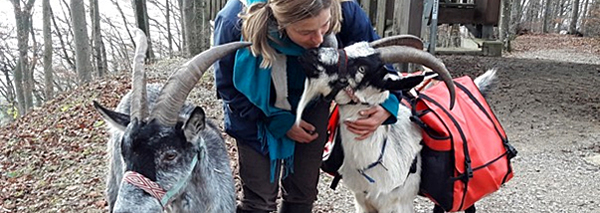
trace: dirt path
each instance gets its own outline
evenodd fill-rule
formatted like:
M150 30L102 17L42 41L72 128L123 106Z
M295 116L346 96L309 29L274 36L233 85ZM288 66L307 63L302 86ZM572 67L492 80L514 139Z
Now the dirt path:
M600 212L600 165L592 163L591 158L600 156L600 55L588 50L577 50L582 46L560 47L521 52L502 58L494 58L463 56L445 56L441 57L455 76L467 75L476 76L493 67L497 67L499 83L489 97L489 102L506 130L510 141L518 150L520 154L512 161L516 176L497 192L485 198L477 204L478 211L483 212ZM352 196L343 186L334 192L326 187L330 178L324 175L319 208L322 212L350 212L354 210ZM417 212L430 212L433 204L420 197L417 201ZM335 197L335 202L325 201L329 197ZM557 39L551 36L550 40Z

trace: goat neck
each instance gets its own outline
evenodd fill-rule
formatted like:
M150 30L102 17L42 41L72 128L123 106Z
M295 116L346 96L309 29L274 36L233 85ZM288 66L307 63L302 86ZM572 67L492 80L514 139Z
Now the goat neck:
M213 47L197 55L181 67L174 73L170 77L165 85L162 89L155 106L151 114L153 119L157 119L159 123L169 126L174 126L177 122L179 111L190 92L202 76L206 70L210 66L217 60L239 49L251 45L251 42L233 42L226 44Z

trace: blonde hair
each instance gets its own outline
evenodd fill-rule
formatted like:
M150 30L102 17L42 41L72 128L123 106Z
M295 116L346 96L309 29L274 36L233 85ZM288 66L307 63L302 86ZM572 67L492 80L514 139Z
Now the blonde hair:
M317 16L323 9L331 8L331 22L330 27L327 33L337 33L340 31L342 18L340 0L269 0L266 2L255 3L248 6L246 12L240 16L242 20L242 35L245 40L254 43L250 48L254 56L262 56L263 59L260 65L261 68L266 68L271 66L275 56L275 50L269 45L268 40L279 41L275 38L271 38L270 32L276 30L281 33L286 26L299 21Z

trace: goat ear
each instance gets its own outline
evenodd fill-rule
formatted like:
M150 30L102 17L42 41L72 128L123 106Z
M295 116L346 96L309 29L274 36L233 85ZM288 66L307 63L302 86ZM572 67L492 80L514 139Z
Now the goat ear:
M424 76L420 75L416 75L418 76L413 76L398 78L399 77L389 78L389 77L385 80L384 84L384 88L388 90L399 90L406 91L411 89L420 84L424 80Z
M126 114L117 112L106 108L97 102L93 101L94 108L98 111L104 120L111 126L121 131L125 131L125 130L127 126L130 122L130 116Z
M205 113L201 107L195 107L189 117L185 122L185 123L182 128L185 136L188 142L193 142L199 132L200 131L204 129L206 124L205 121Z

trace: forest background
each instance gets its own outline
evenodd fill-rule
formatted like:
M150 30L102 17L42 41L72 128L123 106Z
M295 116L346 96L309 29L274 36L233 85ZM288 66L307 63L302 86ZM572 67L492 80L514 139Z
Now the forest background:
M225 1L187 0L105 0L101 2L96 0L0 0L0 124L9 123L44 103L53 99L57 94L70 91L87 82L107 75L128 72L133 51L132 29L138 27L148 34L151 43L148 53L148 64L159 60L192 56L210 47L211 23L214 13ZM506 51L511 51L510 43L517 35L531 33L535 34L558 33L592 37L600 37L600 0L502 0L501 22L495 29L493 38L504 42ZM445 26L448 33L440 32L437 37L457 37L459 25ZM450 45L459 45L449 39L439 38L437 46Z

